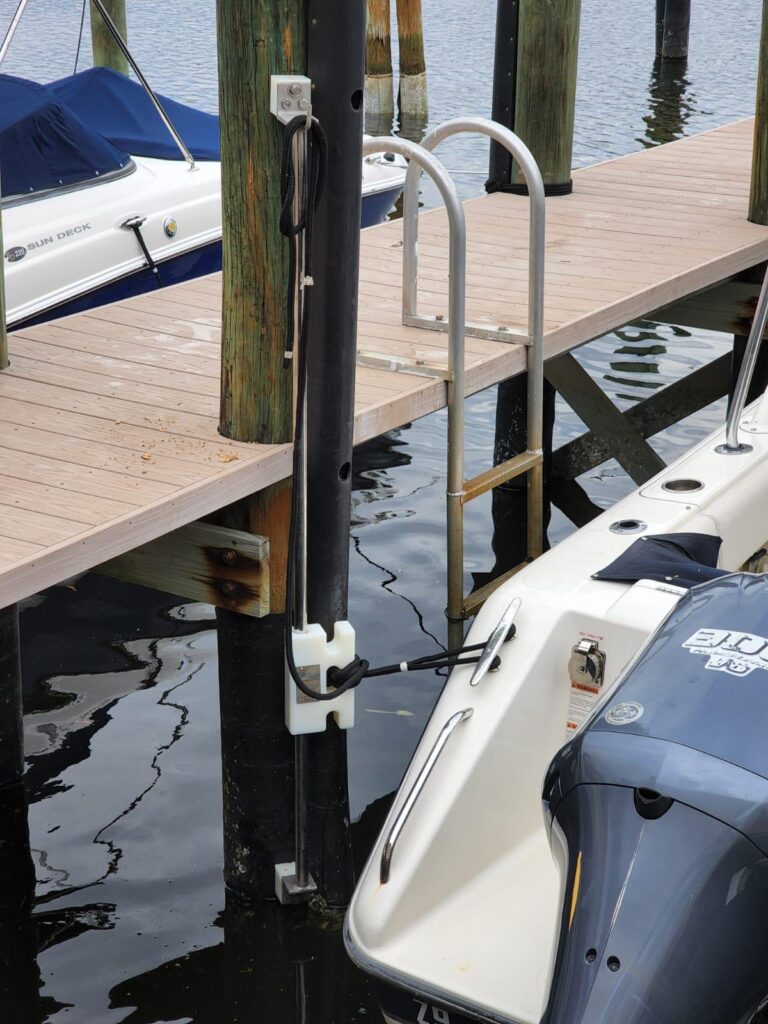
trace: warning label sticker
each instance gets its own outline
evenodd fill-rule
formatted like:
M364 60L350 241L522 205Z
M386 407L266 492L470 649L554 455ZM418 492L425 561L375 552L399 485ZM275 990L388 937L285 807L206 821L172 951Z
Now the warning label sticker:
M568 715L566 727L566 736L569 740L590 714L596 703L600 693L600 687L588 685L572 680L571 684Z

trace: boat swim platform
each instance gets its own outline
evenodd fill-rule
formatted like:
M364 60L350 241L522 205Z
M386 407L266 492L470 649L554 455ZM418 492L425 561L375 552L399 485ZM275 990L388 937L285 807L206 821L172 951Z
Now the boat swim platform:
M6 606L154 540L290 475L291 446L236 443L219 436L221 276L214 275L10 334L10 366L0 376L0 606ZM558 355L768 259L768 229L747 222L753 123L747 119L693 137L575 171L573 195L547 200L545 316L545 358ZM465 203L468 233L467 320L523 328L527 317L528 201L523 197L495 193ZM447 334L401 325L402 224L394 221L362 232L358 344L364 363L370 355L437 368L447 366ZM357 444L446 406L446 385L443 379L358 365L355 440ZM421 214L419 250L420 313L447 313L447 220L442 208ZM467 393L475 392L524 370L526 350L518 345L466 337Z

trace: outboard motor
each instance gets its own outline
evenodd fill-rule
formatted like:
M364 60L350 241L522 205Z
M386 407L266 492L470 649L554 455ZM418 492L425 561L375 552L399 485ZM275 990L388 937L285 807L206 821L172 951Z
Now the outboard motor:
M766 1024L768 1008L768 577L736 573L695 588L681 600L619 684L578 735L556 755L547 774L543 797L555 855L563 858L565 881L559 942L544 1024Z

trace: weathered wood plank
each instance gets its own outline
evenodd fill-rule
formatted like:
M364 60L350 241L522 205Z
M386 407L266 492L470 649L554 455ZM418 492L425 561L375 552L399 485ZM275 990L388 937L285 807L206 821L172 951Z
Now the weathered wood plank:
M197 522L185 526L116 558L96 566L94 571L120 580L127 581L260 618L269 613L269 544L266 538L206 523Z
M729 280L649 314L648 319L690 328L716 331L732 334L748 334L750 329L760 288L759 284L742 281Z

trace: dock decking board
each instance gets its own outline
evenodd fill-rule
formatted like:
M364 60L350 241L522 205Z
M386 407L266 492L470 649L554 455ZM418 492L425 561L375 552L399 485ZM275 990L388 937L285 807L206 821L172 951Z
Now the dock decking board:
M11 367L0 376L0 606L14 602L116 556L289 475L291 447L238 444L218 435L220 281L217 275L11 334ZM753 126L749 119L662 147L608 161L576 172L574 195L547 201L546 356L560 354L768 258L768 230L746 221ZM476 322L524 328L527 311L528 204L525 198L498 194L465 203L468 230L467 317ZM358 343L360 351L447 365L446 335L402 326L400 315L402 224L393 222L362 233ZM359 366L356 399L356 442L366 440L445 406L445 383L436 379ZM441 209L420 217L420 312L435 314L447 312L447 221ZM469 394L524 370L524 353L521 347L467 337L467 389Z

